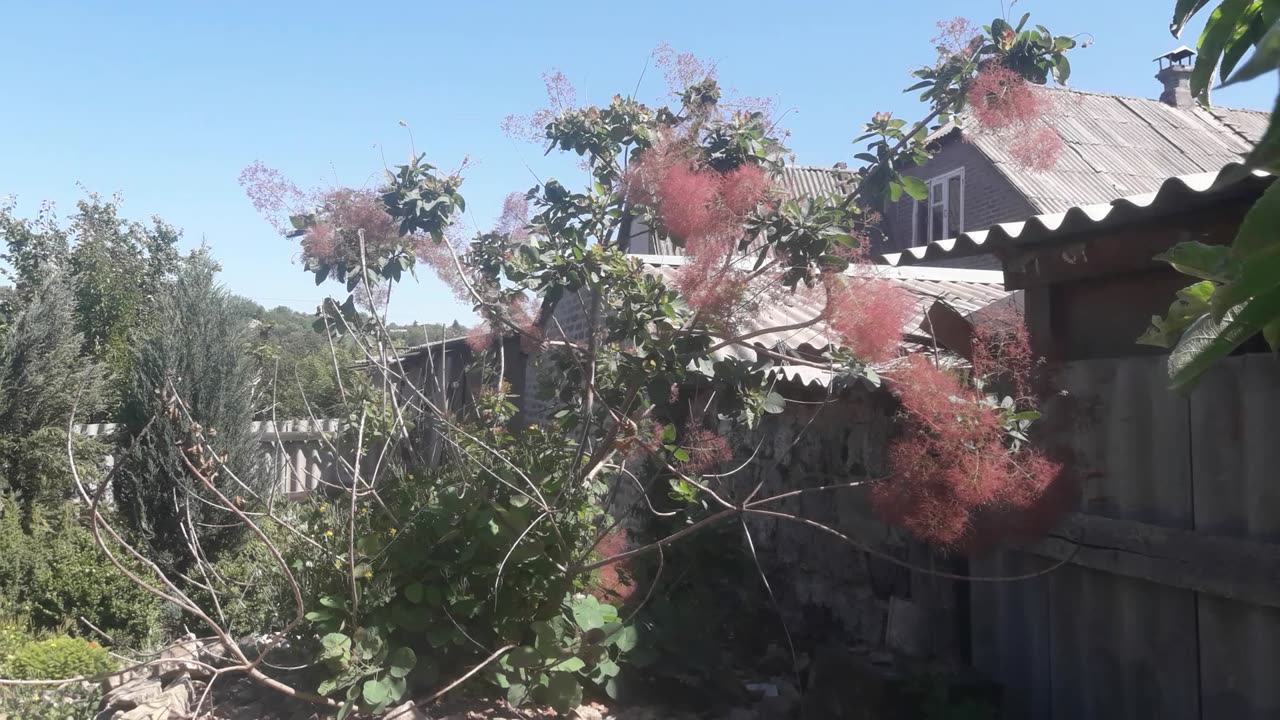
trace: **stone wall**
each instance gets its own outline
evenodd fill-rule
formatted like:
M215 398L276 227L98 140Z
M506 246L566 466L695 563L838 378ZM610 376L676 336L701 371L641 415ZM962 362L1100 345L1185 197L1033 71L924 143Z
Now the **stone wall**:
M748 521L758 552L793 633L816 642L889 649L908 654L955 659L962 656L962 612L954 583L911 571L878 555L887 555L925 567L947 569L951 565L905 535L876 521L870 506L868 486L806 493L770 504L769 509L797 515L833 528L862 546L840 539L818 528L787 520L756 516ZM896 403L887 392L853 389L830 401L820 392L783 391L788 397L815 404L789 403L787 412L767 418L758 430L734 437L735 455L745 459L755 452L755 459L729 482L739 498L761 483L759 499L792 491L883 476Z

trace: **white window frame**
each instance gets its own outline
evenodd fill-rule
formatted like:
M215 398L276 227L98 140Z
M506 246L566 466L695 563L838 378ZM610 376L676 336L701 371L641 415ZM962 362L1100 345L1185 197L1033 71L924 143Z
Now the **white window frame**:
M930 179L926 183L929 193L925 200L913 200L912 211L912 246L920 246L934 241L952 238L962 232L965 225L964 219L966 190L965 169L961 167ZM956 177L960 178L959 219L959 228L950 228L950 199L948 191L949 180ZM934 205L942 207L943 231L942 237L932 237L933 226L932 219ZM925 218L925 227L921 229L920 204L925 202L928 212ZM939 204L934 202L934 188L941 188Z

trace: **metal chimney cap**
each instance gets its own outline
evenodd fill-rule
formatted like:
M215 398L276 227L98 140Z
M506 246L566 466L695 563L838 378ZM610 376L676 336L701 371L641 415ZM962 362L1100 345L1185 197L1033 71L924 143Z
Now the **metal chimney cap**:
M1188 59L1196 54L1194 50L1184 45L1182 45L1152 60L1158 62L1164 60L1171 62L1180 62Z

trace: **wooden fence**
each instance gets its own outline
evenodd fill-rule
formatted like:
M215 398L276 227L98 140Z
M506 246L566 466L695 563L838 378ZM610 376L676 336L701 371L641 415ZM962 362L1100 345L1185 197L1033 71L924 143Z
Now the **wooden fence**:
M253 422L251 427L259 441L263 460L268 466L281 492L291 495L306 493L316 489L322 482L336 482L338 478L337 465L331 449L324 441L324 435L336 433L339 421L330 419L317 421L305 420L286 420L275 423L269 421ZM80 434L90 436L109 436L116 431L116 424L86 424L75 426L74 430Z
M1012 575L1033 572L1070 557L1069 564L1033 581L971 585L972 653L975 665L1006 685L1006 716L1056 720L1140 718L1212 720L1280 717L1280 456L1280 364L1269 355L1243 355L1220 364L1189 397L1168 391L1163 357L1075 361L1066 366L1062 382L1073 401L1072 425L1056 434L1074 449L1083 486L1080 508L1052 537L1018 551L1008 550L971 563L975 575Z

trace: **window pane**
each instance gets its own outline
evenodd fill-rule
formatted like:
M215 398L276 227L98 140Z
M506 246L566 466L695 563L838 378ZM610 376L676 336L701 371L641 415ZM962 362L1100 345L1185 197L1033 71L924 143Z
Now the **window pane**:
M914 244L925 244L928 240L929 212L929 207L927 203L923 201L918 201L914 203L914 212L913 227L914 235L913 240Z
M961 218L963 207L962 177L956 176L949 179L948 184L948 229L951 236L957 235L963 231Z
M930 241L946 239L945 229L945 220L944 207L940 205L931 207L931 230Z

